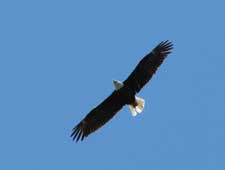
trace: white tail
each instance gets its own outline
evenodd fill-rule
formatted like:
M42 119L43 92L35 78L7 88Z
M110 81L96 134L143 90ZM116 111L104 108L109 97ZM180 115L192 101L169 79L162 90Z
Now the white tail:
M135 98L137 105L136 106L130 105L129 106L132 116L136 116L136 115L141 113L143 111L145 103L145 100L139 97L135 96Z

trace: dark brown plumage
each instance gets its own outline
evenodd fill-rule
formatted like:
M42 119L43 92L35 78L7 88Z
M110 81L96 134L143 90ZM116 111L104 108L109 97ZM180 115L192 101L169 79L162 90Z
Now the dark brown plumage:
M143 86L151 79L153 75L156 71L158 67L162 64L163 61L171 51L173 47L172 43L167 40L167 41L162 42L158 45L148 54L140 61L134 70L130 75L124 82L124 85L129 87L136 92L136 93L140 91Z
M124 86L118 90L114 90L110 96L106 98L103 102L89 112L85 118L77 125L73 129L71 136L74 140L79 141L79 139L83 140L85 136L86 138L90 134L95 131L102 126L112 118L118 111L122 109L123 106L127 104L131 104L135 102L135 94L139 92L146 83L150 80L157 69L162 63L167 56L171 51L173 47L172 43L168 41L164 41L158 45L148 54L140 61L134 70L130 75L123 83Z

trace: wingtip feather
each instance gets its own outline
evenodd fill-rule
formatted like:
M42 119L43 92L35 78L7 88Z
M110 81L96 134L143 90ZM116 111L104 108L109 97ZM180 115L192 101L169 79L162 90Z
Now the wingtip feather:
M72 130L72 134L69 136L72 137L72 140L78 142L81 138L81 141L84 139L85 135L82 129L82 122L80 123L73 128Z
M168 40L164 41L163 41L158 44L155 49L156 53L157 51L165 57L173 51L171 51L173 48L173 43L171 41Z

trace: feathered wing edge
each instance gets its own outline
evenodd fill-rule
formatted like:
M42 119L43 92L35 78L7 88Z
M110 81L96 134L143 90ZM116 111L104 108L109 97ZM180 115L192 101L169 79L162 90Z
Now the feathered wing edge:
M171 42L168 40L164 41L163 41L158 45L157 46L153 51L155 50L155 51L159 49L163 49L163 51L160 51L165 55L166 55L170 54L172 49L173 49L173 46L172 42Z
M164 41L163 41L156 46L151 52L142 58L142 59L135 68L125 81L123 82L125 86L128 86L137 93L141 90L146 83L150 80L164 60L171 51L173 48L173 43L168 40Z
M72 136L74 141L76 138L76 142L78 142L81 137L81 141L83 141L83 140L85 136L85 135L82 129L83 125L83 121L82 121L72 129L73 133L72 131L71 138Z
M105 124L111 119L115 116L115 115L125 104L119 93L116 91L115 91L109 96L101 103L96 107L89 112L83 120L74 127L72 131L71 137L77 142L80 140L82 141L82 140L93 132L100 128Z

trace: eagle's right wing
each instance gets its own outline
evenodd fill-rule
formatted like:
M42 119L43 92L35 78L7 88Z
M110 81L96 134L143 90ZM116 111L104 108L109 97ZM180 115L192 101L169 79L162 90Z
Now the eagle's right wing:
M120 93L117 91L115 91L100 104L95 108L89 112L89 114L77 125L73 128L73 133L72 131L71 137L73 137L73 140L79 141L77 140L81 139L82 140L90 134L95 131L102 126L112 118L125 104L122 99L121 100Z

